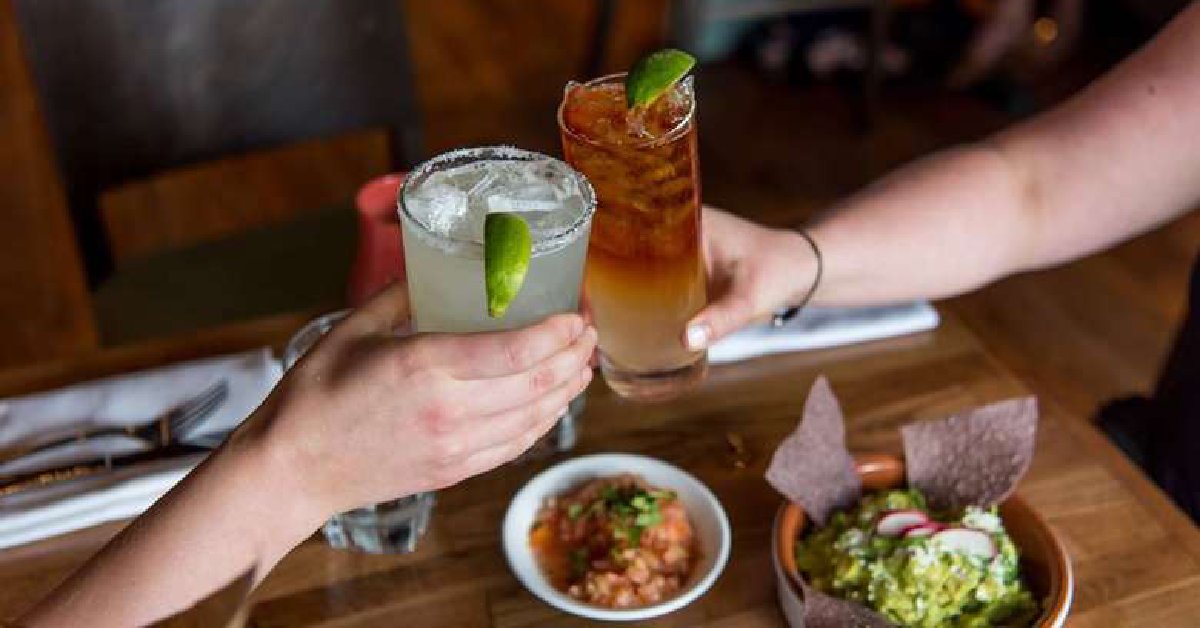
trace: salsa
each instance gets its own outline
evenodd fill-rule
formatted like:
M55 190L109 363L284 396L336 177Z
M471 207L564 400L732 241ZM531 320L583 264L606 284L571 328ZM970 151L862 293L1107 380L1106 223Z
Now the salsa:
M1036 619L1038 606L1020 577L1018 553L995 508L968 507L958 512L931 513L921 492L914 489L885 491L865 496L853 510L835 513L827 526L808 535L797 547L797 566L811 585L826 593L862 603L899 625L926 628L941 626L980 628L995 626L1029 626Z
M530 535L530 543L542 571L555 588L583 602L609 608L633 608L658 603L679 592L686 583L699 555L693 528L684 508L673 491L652 487L638 476L628 474L591 480L569 494L550 498L538 514Z

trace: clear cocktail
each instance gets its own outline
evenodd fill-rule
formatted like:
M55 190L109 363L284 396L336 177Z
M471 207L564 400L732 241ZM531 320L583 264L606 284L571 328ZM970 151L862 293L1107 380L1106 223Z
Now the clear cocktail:
M685 323L706 304L706 275L700 249L700 190L692 79L681 80L645 109L629 109L626 104L624 74L603 77L584 84L568 83L558 114L565 159L590 179L598 200L588 256L586 294L598 328L604 376L613 390L626 397L648 399L671 397L703 377L706 369L706 352L689 352L682 343Z
M435 157L411 172L401 193L400 212L403 227L408 286L415 328L418 332L470 332L507 329L528 325L555 313L577 310L591 219L595 204L593 192L586 179L563 162L537 153L506 147L487 147L458 150ZM523 217L529 226L533 246L523 286L502 317L489 317L485 287L484 252L484 220L489 212L513 212Z

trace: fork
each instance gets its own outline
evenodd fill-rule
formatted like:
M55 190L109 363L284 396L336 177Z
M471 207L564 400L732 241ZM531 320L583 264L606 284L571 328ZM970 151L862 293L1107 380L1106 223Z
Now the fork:
M49 435L43 434L12 445L0 451L0 463L9 462L17 458L41 452L73 442L82 442L95 438L110 436L124 436L138 440L151 448L163 447L184 438L224 402L228 395L228 382L222 380L165 412L151 421L142 425L112 426L85 425L70 429L66 436L61 432Z

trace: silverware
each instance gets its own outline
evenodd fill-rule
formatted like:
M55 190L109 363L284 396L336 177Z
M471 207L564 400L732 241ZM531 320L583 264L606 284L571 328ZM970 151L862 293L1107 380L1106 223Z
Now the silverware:
M9 446L0 451L0 463L54 448L73 442L81 442L100 437L111 436L123 436L139 440L152 449L160 448L185 438L222 404L228 396L228 382L222 380L164 413L149 423L135 426L87 425L74 427L67 431L40 435Z
M173 443L156 449L118 456L107 456L101 461L72 464L55 468L12 475L0 479L0 497L9 495L31 489L122 470L142 464L204 453L211 453L211 448L199 445L179 443Z

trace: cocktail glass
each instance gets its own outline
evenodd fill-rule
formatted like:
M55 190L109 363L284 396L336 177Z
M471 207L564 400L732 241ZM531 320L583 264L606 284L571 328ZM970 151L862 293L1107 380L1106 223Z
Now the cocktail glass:
M567 83L558 116L565 159L592 182L598 203L589 246L585 292L598 330L603 375L611 388L624 397L652 400L673 397L704 377L707 366L706 351L688 351L682 341L685 325L706 303L706 274L700 247L701 211L694 90L691 77L679 82L647 108L629 110L625 104L624 74L614 74L583 83Z
M595 196L587 180L564 162L538 153L509 147L483 147L451 151L425 162L410 173L400 193L399 210L403 230L409 295L416 332L474 332L512 329L532 324L553 314L577 311ZM495 319L488 315L485 284L483 233L486 214L498 211L519 213L531 227L532 254L522 288L503 316ZM530 451L533 456L549 451L565 451L575 445L577 420L583 404L582 394L572 402L554 430Z

